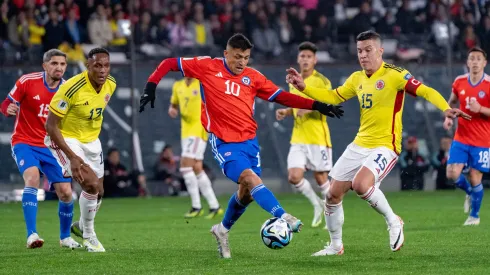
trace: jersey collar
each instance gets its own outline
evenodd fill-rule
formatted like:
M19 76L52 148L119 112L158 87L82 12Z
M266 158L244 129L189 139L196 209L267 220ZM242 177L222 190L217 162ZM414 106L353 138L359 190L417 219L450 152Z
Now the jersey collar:
M378 76L384 72L385 68L384 69L385 62L383 61L379 69L376 71L370 76L369 77L363 69L363 71L364 75L368 78L373 78Z
M60 80L58 86L53 89L50 88L46 81L46 73L44 70L43 75L43 83L47 90L52 93L57 92L61 84L62 84L63 80Z
M482 78L475 84L474 85L471 81L470 74L468 74L467 80L469 84L473 87L475 87L479 85L483 80L483 78L484 80L486 75L487 74L483 73Z
M88 76L88 71L87 69L84 73L84 76L86 80L87 85L85 86L89 87L89 89L93 92L97 94L97 92L90 81L89 77Z

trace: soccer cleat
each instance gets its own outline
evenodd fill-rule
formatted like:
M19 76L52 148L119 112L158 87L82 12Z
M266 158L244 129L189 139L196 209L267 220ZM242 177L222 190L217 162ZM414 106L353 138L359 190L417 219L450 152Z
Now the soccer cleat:
M328 243L327 244L322 250L321 250L311 255L312 256L324 256L339 255L343 255L344 253L344 247L342 243L340 247L341 248L335 248L332 244Z
M475 225L475 226L480 224L480 218L476 218L471 216L469 216L463 225L466 226L470 226Z
M217 242L218 247L218 251L221 258L231 258L231 253L229 245L228 235L228 231L223 227L221 223L215 225L213 225L210 231L211 233L215 238Z
M192 209L183 216L186 218L194 218L200 216L202 216L204 213L203 209L194 208L190 208Z
M101 243L98 240L96 236L96 235L93 236L83 240L83 244L87 251L90 252L105 252L105 250Z
M71 228L71 233L72 233L76 236L80 238L83 238L83 230L80 226L79 221L76 221L72 223Z
M314 209L314 216L311 227L315 228L321 225L323 219L324 213L324 209L321 207L316 206Z
M465 196L464 207L464 213L466 213L466 214L470 212L471 206L471 197L468 195Z
M83 246L77 242L72 238L71 237L67 237L62 240L60 240L60 247L64 247L73 249L77 248L81 248Z
M404 223L402 219L398 216L397 217L397 221L393 224L389 224L388 231L389 231L390 245L391 250L394 252L398 251L403 246L404 242Z
M32 233L27 239L27 243L26 247L32 249L36 248L40 248L43 246L44 242L44 240L40 238L38 234L36 233Z
M210 209L209 214L204 217L207 219L212 219L217 216L222 215L224 214L224 210L220 207L216 209Z
M284 213L281 218L283 218L291 227L293 232L300 232L302 228L303 224L300 220L293 216L287 213Z

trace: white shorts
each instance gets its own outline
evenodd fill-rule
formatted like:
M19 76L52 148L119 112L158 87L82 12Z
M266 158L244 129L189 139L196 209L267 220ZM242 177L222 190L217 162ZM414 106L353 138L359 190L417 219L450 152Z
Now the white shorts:
M288 169L293 168L297 168L306 169L311 171L320 172L330 171L332 168L332 149L328 147L319 145L292 144L290 148L287 161Z
M198 137L188 137L186 138L181 140L182 152L181 157L184 157L193 159L198 160L202 160L204 159L204 155L207 144L207 142L202 139Z
M73 138L65 138L65 141L69 147L77 156L81 157L86 164L88 164L95 173L98 178L102 178L104 175L104 162L101 144L99 139L89 143L83 143ZM44 141L46 146L48 147L62 168L64 176L68 176L72 177L72 173L71 169L70 162L64 153L56 146L52 142L49 136L46 136Z
M367 168L375 175L375 182L378 187L383 178L393 169L397 161L398 155L394 151L385 147L379 147L370 149L359 146L353 143L350 143L342 155L335 164L330 174L332 178L338 181L352 181L362 166Z

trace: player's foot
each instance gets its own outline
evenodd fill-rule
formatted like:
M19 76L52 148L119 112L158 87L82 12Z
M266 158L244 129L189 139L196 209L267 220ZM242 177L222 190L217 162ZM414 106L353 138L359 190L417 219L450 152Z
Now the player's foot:
M220 207L216 209L210 209L209 214L204 218L208 219L212 219L217 216L223 215L224 214L224 210Z
M393 252L400 250L404 243L404 223L402 219L398 216L396 221L391 224L388 224L388 228L390 241L390 247Z
M83 238L83 230L80 226L79 221L76 221L72 223L71 228L71 233L72 233L76 236L80 238Z
M465 196L464 207L464 213L466 213L466 214L470 212L471 206L471 197L468 195Z
M286 213L281 216L291 227L293 232L300 232L302 228L303 224L300 220L293 216L287 213Z
M314 211L314 216L311 227L315 228L321 225L323 219L324 213L324 208L320 206L315 206Z
M202 209L194 208L190 208L192 209L183 216L186 218L194 218L200 216L202 216L204 214L204 210Z
M96 236L96 235L93 236L83 240L83 244L87 251L90 252L105 252L105 250L101 243L98 240Z
M68 237L61 240L60 241L60 247L64 247L73 249L77 248L81 248L83 246L77 242L72 238L70 237Z
M312 256L322 256L339 255L343 255L344 253L344 247L342 243L340 247L334 247L332 244L328 243L327 244L322 250L321 250L311 255Z
M231 253L229 245L228 236L228 230L225 229L221 223L215 225L213 225L210 231L211 233L215 238L217 242L218 247L218 251L220 255L220 257L225 258L231 258Z
M38 234L36 233L32 233L27 239L27 243L26 247L29 248L33 249L36 248L40 248L43 246L44 242L44 240L40 238Z
M480 218L476 218L471 216L469 216L465 222L464 225L465 226L479 225L480 223Z

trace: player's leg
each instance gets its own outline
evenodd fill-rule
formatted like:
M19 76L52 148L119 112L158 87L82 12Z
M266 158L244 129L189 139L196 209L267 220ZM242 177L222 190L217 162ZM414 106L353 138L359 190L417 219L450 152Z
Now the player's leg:
M186 218L192 218L203 215L204 212L202 208L200 196L197 176L194 172L193 168L196 162L195 158L195 154L197 151L198 141L196 137L189 137L181 140L182 150L180 166L180 171L184 179L185 184L188 192L191 199L191 210L187 213L185 215Z
M27 234L27 248L38 248L43 246L44 240L39 237L36 226L38 202L37 197L38 188L40 183L40 175L39 171L40 165L39 160L34 155L34 153L29 145L23 144L17 144L12 149L13 156L16 162L20 172L24 180L25 185L22 197L22 205Z
M81 238L83 238L83 220L80 216L80 219L71 224L71 232L77 236ZM98 194L96 212L99 212L102 203L102 199L104 195L104 187L103 182L104 178L103 177L98 179Z
M389 228L390 245L391 251L398 251L404 243L403 222L400 217L394 213L384 194L379 188L379 184L386 175L390 172L397 162L397 157L396 153L384 147L380 147L372 150L371 154L368 156L363 165L352 181L352 188L358 195L361 198L370 204L372 208L382 215L383 215Z
M220 206L213 189L211 182L209 178L203 169L203 163L202 159L200 160L196 160L195 164L193 168L195 173L197 177L199 189L202 194L206 200L209 206L209 212L205 219L211 219L218 215L223 215L224 211Z
M469 166L471 167L469 174L470 183L472 187L470 196L471 200L471 210L469 216L463 225L479 225L480 221L479 213L484 193L482 182L483 173L488 173L490 168L489 149L487 148L471 147L470 150Z
M464 212L467 213L470 211L471 204L470 206L471 185L465 176L462 172L466 164L468 164L469 159L470 155L470 147L464 144L457 141L453 141L449 153L449 158L447 162L446 177L455 184L455 186L463 190L466 194L464 205Z
M304 174L307 163L306 145L296 144L292 144L289 152L287 161L288 169L288 180L290 184L291 184L308 199L314 208L314 216L312 222L312 227L317 227L322 223L323 209L322 202L313 189L309 181L304 178Z
M324 201L330 185L330 182L328 173L332 170L333 165L332 152L332 148L327 147L323 147L315 151L317 156L318 154L319 156L315 158L320 160L317 161L317 167L314 174L316 181L321 190L322 198Z

